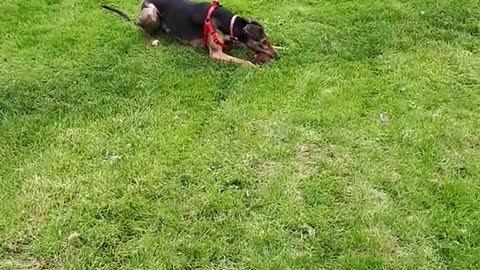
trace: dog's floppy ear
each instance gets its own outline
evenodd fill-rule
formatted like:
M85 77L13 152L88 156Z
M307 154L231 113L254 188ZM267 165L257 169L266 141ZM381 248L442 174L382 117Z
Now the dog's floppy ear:
M253 21L251 22L250 22L243 28L243 32L247 35L254 40L260 40L263 36L263 29L261 25L257 22Z
M254 31L253 27L250 23L248 24L241 30L249 36L251 36L249 37L253 36Z
M259 22L255 20L251 20L250 23L258 26L263 29L263 25Z

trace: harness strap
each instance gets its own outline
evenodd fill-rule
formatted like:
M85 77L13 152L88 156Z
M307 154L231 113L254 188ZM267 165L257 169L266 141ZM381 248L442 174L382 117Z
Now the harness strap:
M213 25L212 22L211 18L213 13L219 6L219 1L217 0L213 0L211 5L207 13L207 15L204 22L204 43L205 47L208 47L208 37L211 36L214 43L221 46L223 48L227 47L221 42L220 41Z

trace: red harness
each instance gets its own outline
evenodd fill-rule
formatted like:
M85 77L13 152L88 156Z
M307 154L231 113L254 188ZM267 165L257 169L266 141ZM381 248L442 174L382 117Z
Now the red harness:
M221 46L223 48L229 47L228 46L221 42L216 32L211 19L213 13L220 5L218 0L213 0L211 5L207 13L204 23L203 35L203 39L205 47L208 47L208 40L209 36L211 36L214 43ZM233 28L235 20L236 20L237 16L236 15L231 18L230 25L230 39L232 42L236 40L236 38L233 34Z

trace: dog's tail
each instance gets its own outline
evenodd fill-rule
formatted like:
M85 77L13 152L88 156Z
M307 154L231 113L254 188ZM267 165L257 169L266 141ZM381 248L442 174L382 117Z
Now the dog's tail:
M131 21L130 17L128 15L121 11L117 9L104 5L100 6L105 9L113 12L119 15L124 20L127 22Z

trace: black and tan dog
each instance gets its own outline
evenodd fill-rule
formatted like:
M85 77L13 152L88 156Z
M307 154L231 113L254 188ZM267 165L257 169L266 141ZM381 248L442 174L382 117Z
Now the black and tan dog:
M226 62L230 62L245 66L253 66L252 62L244 60L229 55L224 52L234 47L244 46L254 52L270 56L273 59L279 56L277 52L273 47L261 24L257 22L248 20L234 14L221 6L215 1L211 3L206 3L192 2L188 0L146 0L142 3L140 13L137 25L140 26L147 35L152 45L158 45L159 41L154 38L156 32L161 31L172 34L178 39L184 43L194 47L203 47L208 48L210 57L214 59ZM116 9L106 6L101 6L118 14L127 21L131 19L124 13Z

